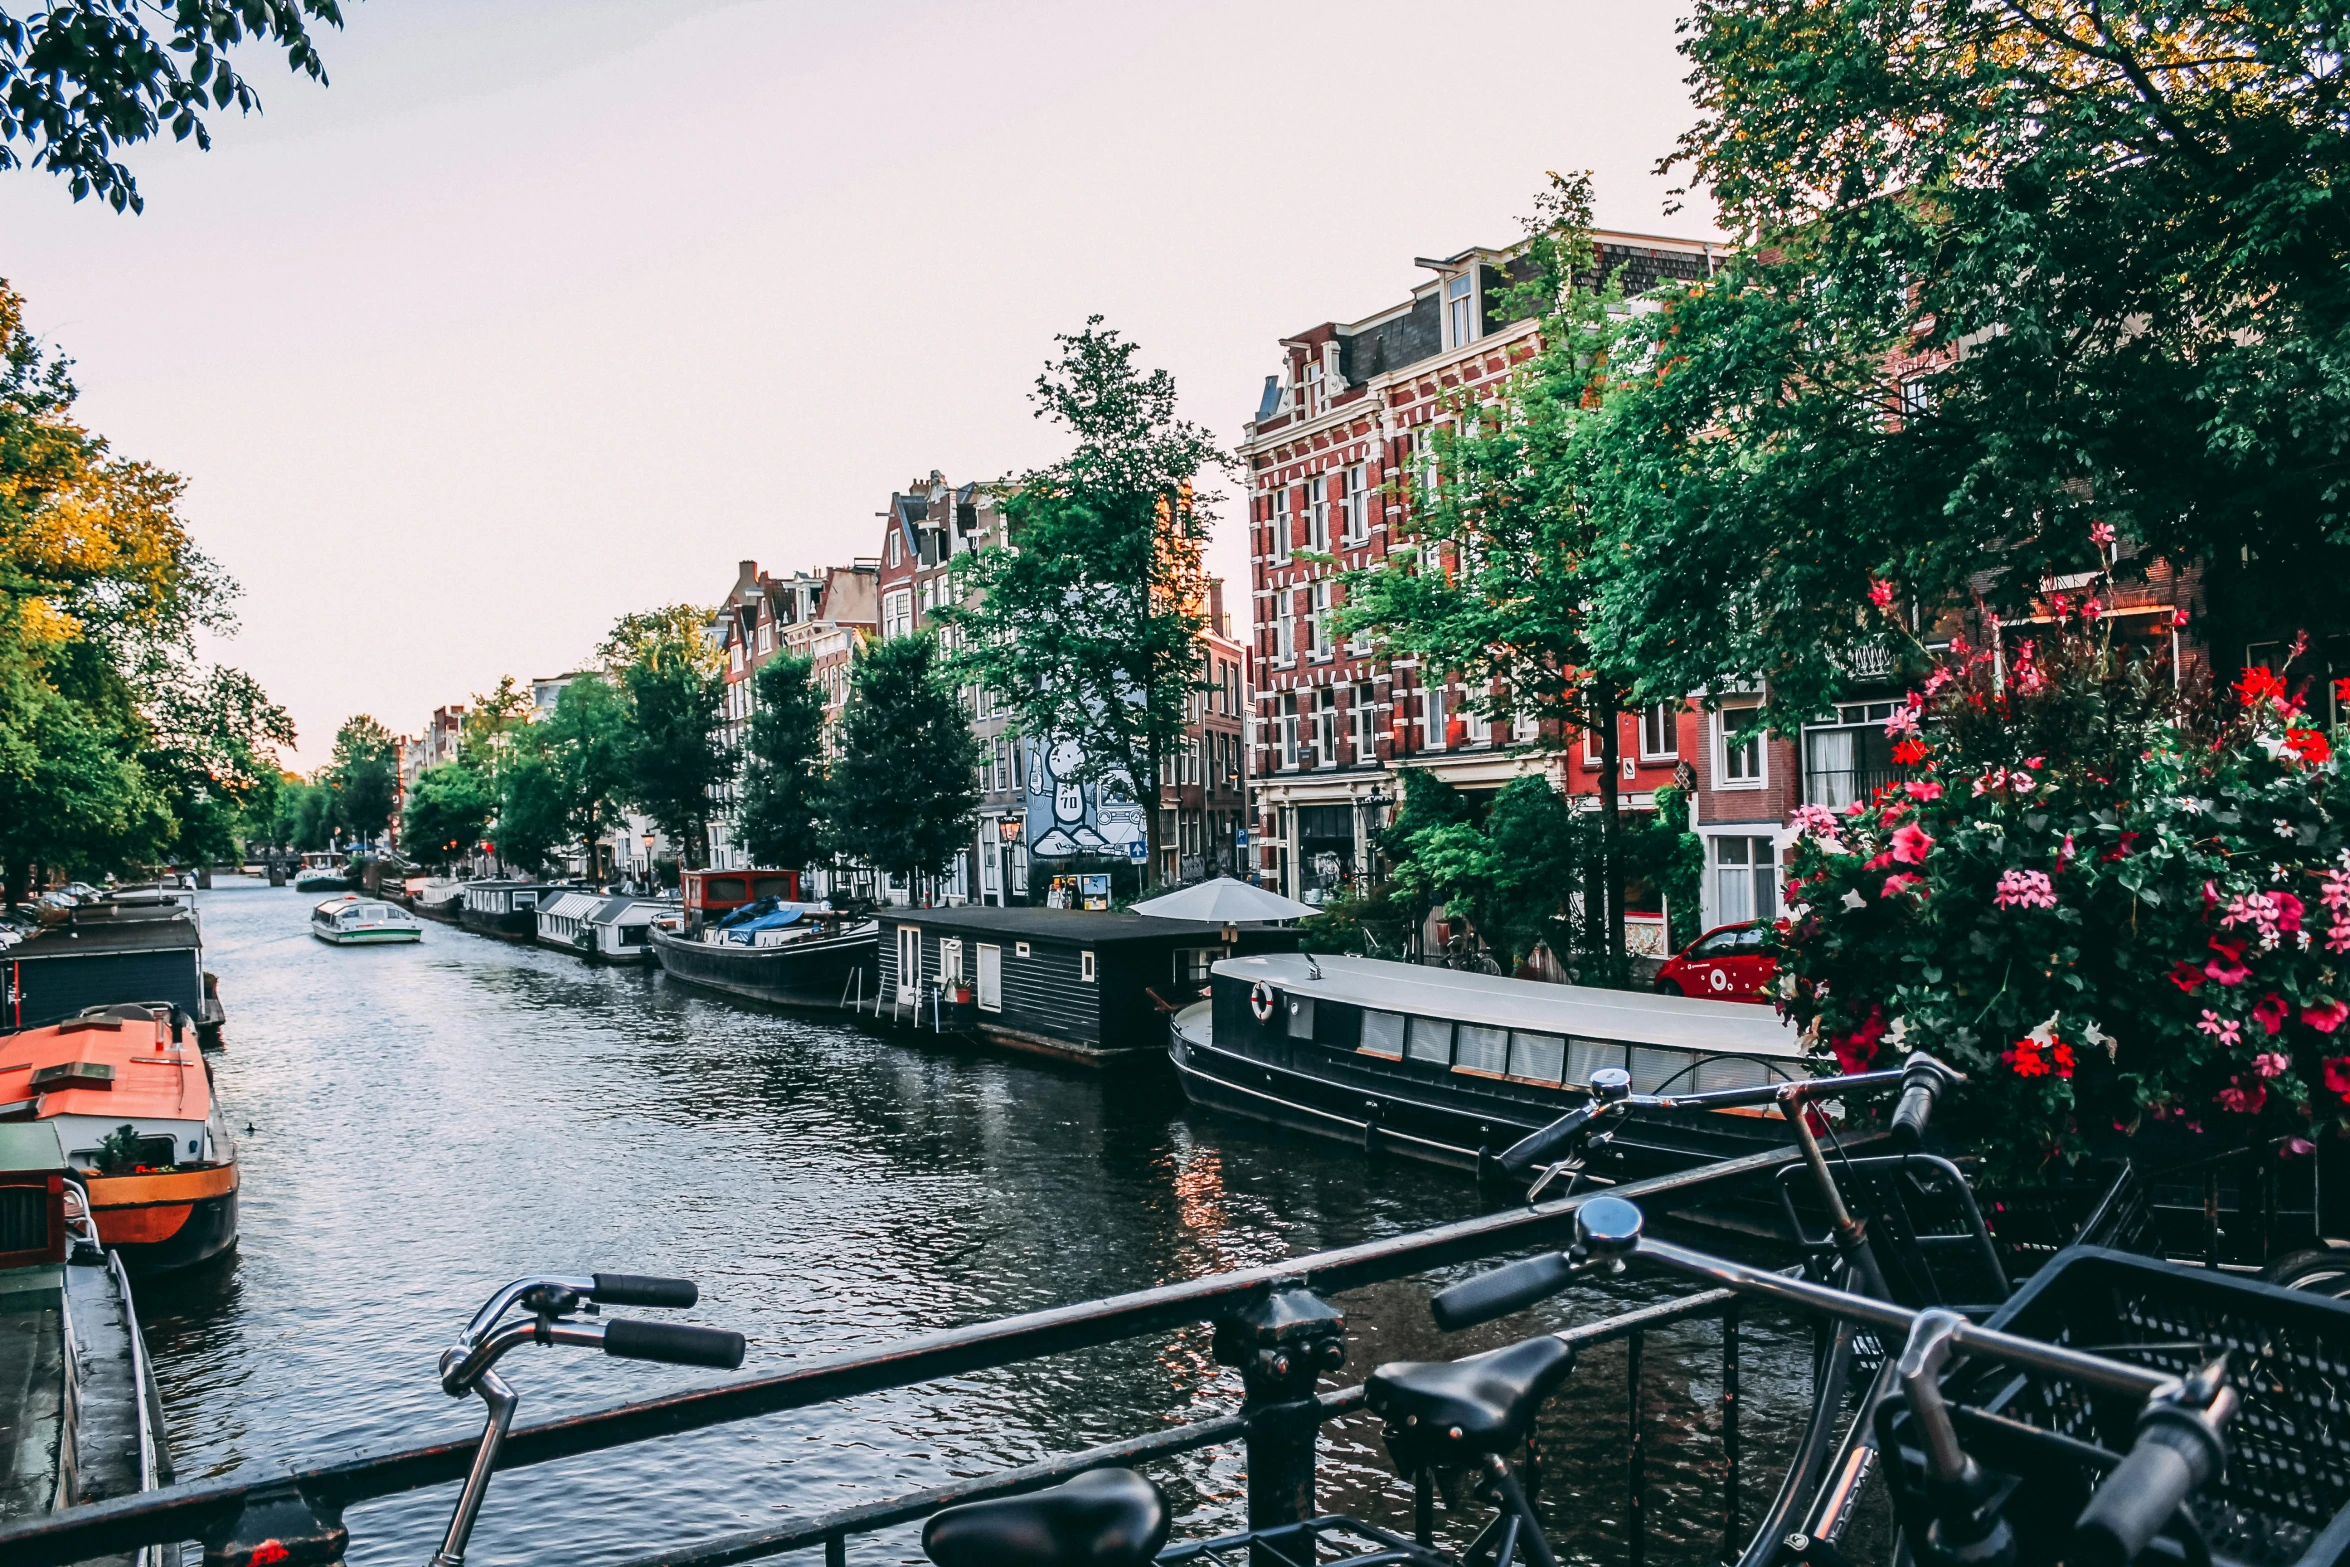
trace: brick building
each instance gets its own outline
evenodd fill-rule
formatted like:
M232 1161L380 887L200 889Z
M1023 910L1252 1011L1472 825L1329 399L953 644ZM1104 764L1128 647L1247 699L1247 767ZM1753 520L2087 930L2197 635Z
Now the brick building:
M1535 347L1535 322L1506 319L1500 298L1515 276L1509 251L1480 248L1417 263L1432 275L1404 300L1353 323L1325 322L1289 338L1238 449L1250 472L1249 520L1254 644L1256 873L1282 891L1313 902L1371 871L1369 839L1391 814L1404 768L1430 767L1464 790L1493 790L1522 773L1543 773L1568 790L1596 783L1580 754L1545 753L1531 727L1502 730L1468 709L1469 693L1447 672L1375 655L1368 642L1340 640L1333 622L1344 601L1340 573L1378 564L1409 531L1413 498L1428 481L1429 434L1457 395L1497 383ZM1602 270L1622 268L1626 293L1711 274L1721 250L1704 242L1607 233L1597 235ZM1672 776L1681 743L1678 721L1627 714L1626 788L1635 804ZM1642 724L1658 724L1654 748L1639 748ZM1300 558L1302 551L1335 558L1335 565Z

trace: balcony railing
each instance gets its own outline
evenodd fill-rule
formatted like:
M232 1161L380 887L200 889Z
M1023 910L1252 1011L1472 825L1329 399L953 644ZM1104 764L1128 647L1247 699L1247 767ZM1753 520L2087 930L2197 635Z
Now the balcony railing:
M1839 810L1856 800L1865 801L1872 799L1878 789L1903 782L1908 776L1906 769L1889 765L1881 767L1861 767L1842 769L1807 769L1804 776L1804 803Z

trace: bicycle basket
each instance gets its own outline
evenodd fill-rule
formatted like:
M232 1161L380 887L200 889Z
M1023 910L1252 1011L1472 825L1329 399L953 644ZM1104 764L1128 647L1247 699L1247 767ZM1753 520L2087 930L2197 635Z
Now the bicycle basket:
M2350 1552L2350 1303L2265 1285L2251 1279L2102 1248L2076 1246L2048 1262L1989 1322L2005 1331L2184 1374L2224 1350L2241 1405L2226 1432L2230 1458L2224 1475L2188 1505L2216 1560L2242 1567L2321 1567ZM2021 1478L2008 1512L2025 1559L2060 1549L2098 1473L2133 1443L2138 1404L2055 1375L1978 1362L1962 1366L1945 1381L1963 1438L1987 1467ZM1887 1468L1898 1505L1921 1506L1922 1470L1908 1453ZM1899 1441L1906 1417L1894 1417L1887 1431Z

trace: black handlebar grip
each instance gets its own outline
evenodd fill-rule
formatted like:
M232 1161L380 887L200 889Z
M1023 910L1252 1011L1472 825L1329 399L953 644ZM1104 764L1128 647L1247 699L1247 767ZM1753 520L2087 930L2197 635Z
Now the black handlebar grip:
M597 1273L592 1276L594 1284L592 1298L602 1304L664 1308L690 1308L698 1303L698 1288L693 1281L650 1276Z
M605 1323L603 1345L608 1356L732 1370L742 1365L747 1342L740 1333L691 1325L616 1318Z
M2193 1414L2173 1406L2156 1405L2143 1417L2135 1446L2099 1485L2076 1522L2074 1561L2085 1567L2124 1567L2138 1556L2171 1519L2185 1499L2219 1471L2225 1459L2221 1440Z
M1515 1262L1474 1277L1440 1292L1430 1301L1435 1321L1444 1331L1456 1331L1509 1314L1555 1294L1574 1280L1574 1269L1564 1253L1553 1252Z
M1892 1117L1890 1130L1893 1140L1904 1148L1913 1149L1921 1145L1938 1097L1939 1084L1918 1080L1904 1088Z
M1595 1100L1569 1112L1510 1146L1499 1155L1497 1162L1504 1172L1514 1175L1522 1174L1567 1147L1595 1115L1599 1107Z

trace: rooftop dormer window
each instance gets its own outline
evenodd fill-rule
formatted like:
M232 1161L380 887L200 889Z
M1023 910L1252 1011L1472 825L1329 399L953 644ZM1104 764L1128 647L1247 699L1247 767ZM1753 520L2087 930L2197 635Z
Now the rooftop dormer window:
M1447 279L1445 287L1447 327L1450 347L1458 348L1475 341L1479 335L1476 322L1476 292L1474 275L1466 273Z

